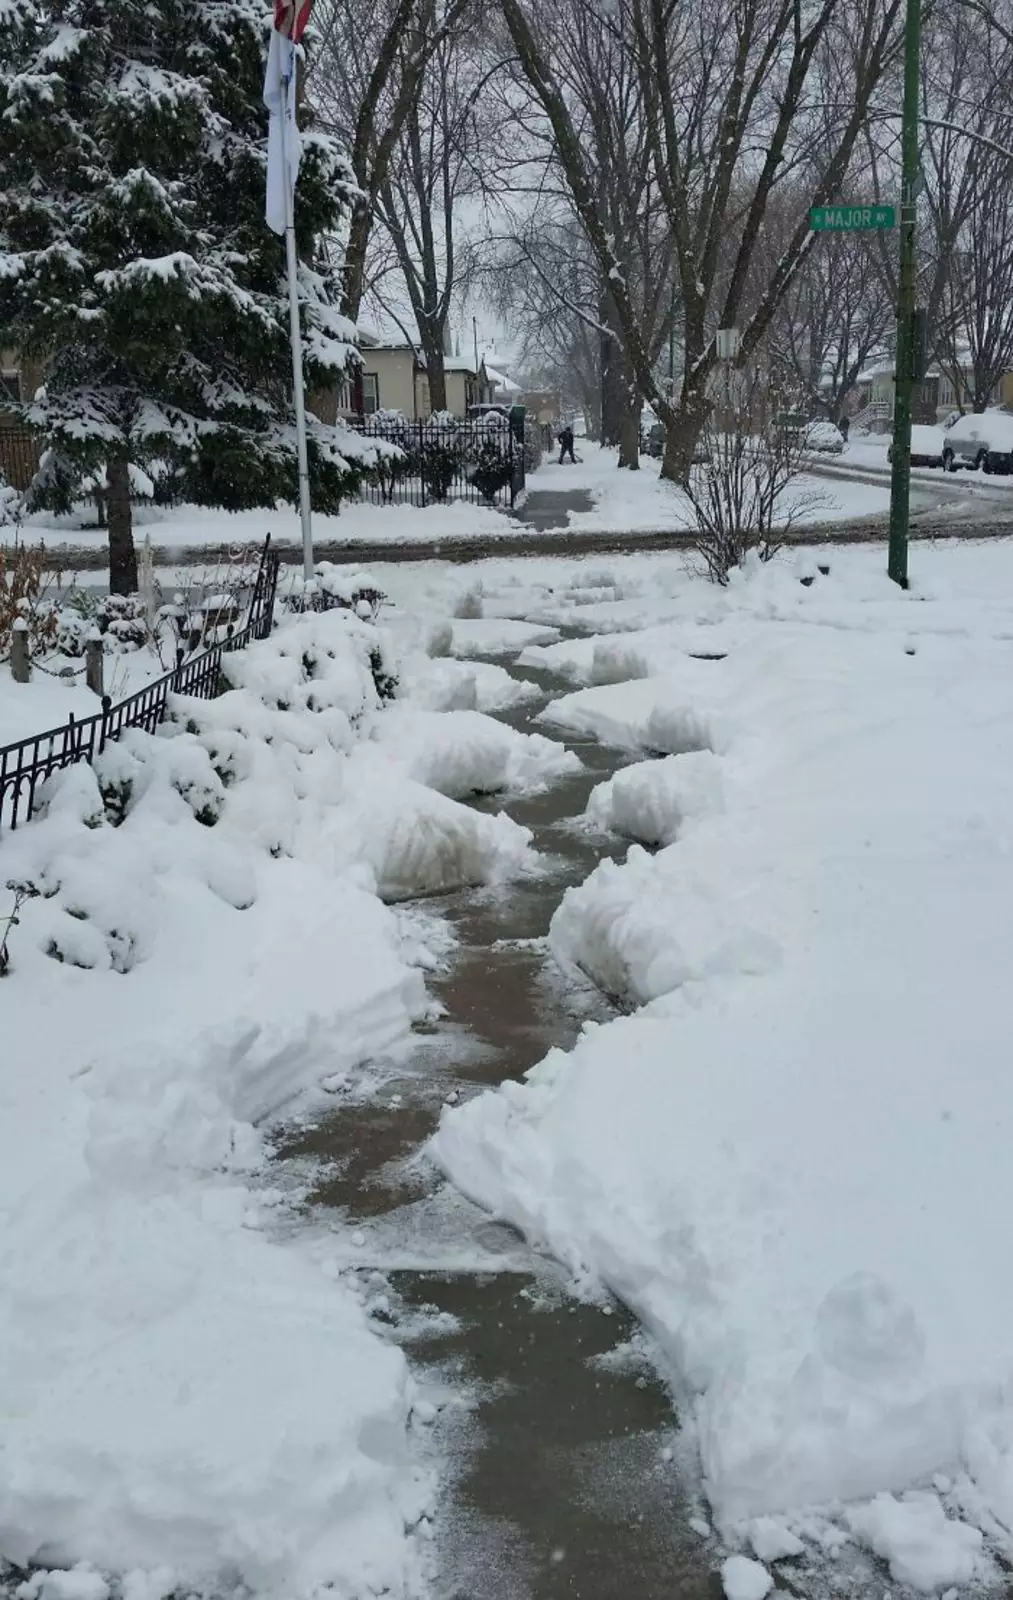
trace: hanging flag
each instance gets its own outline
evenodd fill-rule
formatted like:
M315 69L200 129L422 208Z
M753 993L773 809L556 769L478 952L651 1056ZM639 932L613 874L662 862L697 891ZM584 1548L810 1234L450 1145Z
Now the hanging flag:
M312 7L313 0L275 0L274 9L275 20L274 24L276 31L291 39L294 44L299 43L307 25Z
M301 153L301 144L296 115L297 95L296 54L294 41L275 28L271 34L263 98L270 115L268 143L266 218L269 226L278 234L285 233L289 208L293 200Z

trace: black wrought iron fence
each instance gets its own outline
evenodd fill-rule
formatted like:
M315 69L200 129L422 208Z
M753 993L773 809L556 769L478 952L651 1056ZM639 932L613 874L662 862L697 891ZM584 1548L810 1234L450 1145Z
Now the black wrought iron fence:
M380 413L347 420L345 424L365 437L383 440L397 447L397 453L379 462L366 478L362 493L367 500L380 504L408 504L421 507L457 501L512 507L525 482L524 441L516 437L505 417L494 416L470 421L409 421L393 413Z
M99 713L80 719L70 716L66 724L0 749L0 828L13 827L31 818L41 786L55 772L83 760L91 764L111 740L118 738L125 728L135 727L151 733L164 721L171 695L212 699L222 688L222 656L242 649L252 641L266 638L271 634L280 557L270 549L270 535L263 550L245 625L238 629L231 623L211 646L187 661L180 647L174 669L115 705L104 695Z

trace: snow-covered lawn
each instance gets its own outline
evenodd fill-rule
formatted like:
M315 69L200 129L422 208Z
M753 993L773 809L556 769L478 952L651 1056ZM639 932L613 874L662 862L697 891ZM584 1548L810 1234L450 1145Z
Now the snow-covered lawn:
M570 532L664 532L689 527L693 515L687 498L675 486L659 479L659 461L645 456L637 473L618 470L616 452L581 440L579 463L560 466L552 455L528 479L529 492L587 489L593 500L593 510L569 514ZM508 540L525 531L526 525L507 510L461 501L423 508L406 505L381 506L357 501L347 503L339 515L315 515L314 536L319 544L331 541L352 544L439 544L445 540ZM226 513L188 505L168 508L142 504L135 508L135 536L162 550L205 547L210 551L257 549L269 532L277 545L298 546L302 542L297 511L282 504L273 510ZM878 515L888 509L888 490L874 485L827 480L803 476L784 495L785 514L799 499L804 503L806 523ZM106 531L95 527L92 511L65 517L39 513L27 519L24 532L29 541L44 540L48 548L106 548Z
M376 674L393 666L389 637L347 612L284 620L271 639L225 660L233 689L213 702L181 700L157 737L130 731L91 767L74 766L49 782L41 815L0 843L0 941L19 885L30 893L9 933L10 969L0 988L0 1580L21 1581L6 1565L93 1569L30 1579L23 1600L106 1600L112 1578L129 1600L157 1600L173 1592L407 1600L423 1587L433 1486L412 1445L415 1390L400 1350L380 1338L341 1262L341 1235L303 1235L265 1167L272 1125L352 1070L379 1070L406 1051L411 1023L428 1011L423 972L433 958L389 903L421 891L496 881L534 870L529 832L505 816L475 812L454 797L500 789L532 790L579 764L556 743L512 731L477 710L523 696L499 668L404 652L401 701L383 706ZM0 724L50 724L84 693L40 678L26 688L0 681Z
M918 547L908 594L887 583L883 550L816 552L748 572L723 592L689 576L674 558L566 567L528 562L510 585L492 562L482 582L492 604L541 623L585 620L601 637L526 649L525 660L563 665L577 689L545 709L551 723L620 744L641 758L591 797L588 824L633 838L625 863L605 862L559 906L550 931L553 950L635 1010L607 1026L589 1026L571 1055L555 1051L527 1077L445 1113L434 1150L461 1188L558 1255L589 1288L606 1281L638 1310L674 1362L716 1519L728 1536L765 1561L795 1530L830 1545L855 1539L886 1559L896 1581L932 1593L988 1574L981 1533L1013 1552L1013 1281L1006 1265L1013 1198L1013 1105L1007 998L1013 948L1013 545ZM728 1594L764 1593L764 1573L742 1563L725 1573Z
M518 527L504 510L463 501L421 508L405 505L383 506L350 500L338 515L317 513L312 520L316 542L371 543L439 543L443 539L509 537ZM141 504L135 508L135 537L139 545L146 536L156 548L206 547L210 550L261 546L268 532L276 544L301 546L301 531L297 509L280 504L276 509L228 513L190 505L162 508ZM43 538L48 548L106 548L107 532L95 526L93 512L61 517L39 512L25 520L24 535L31 543Z

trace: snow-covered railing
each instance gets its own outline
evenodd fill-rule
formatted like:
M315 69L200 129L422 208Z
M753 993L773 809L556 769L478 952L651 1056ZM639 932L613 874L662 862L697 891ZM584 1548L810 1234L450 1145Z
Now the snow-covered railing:
M170 695L212 699L219 693L222 657L271 634L280 557L270 549L270 535L265 542L246 624L239 630L230 624L220 639L187 662L180 647L174 669L114 706L109 696L103 696L99 713L79 720L71 714L66 724L0 749L0 829L31 819L40 787L55 772L81 761L92 762L125 728L138 727L152 733L165 718Z
M891 407L888 401L876 401L869 403L860 411L850 418L850 427L868 427L872 423L888 421L891 416Z

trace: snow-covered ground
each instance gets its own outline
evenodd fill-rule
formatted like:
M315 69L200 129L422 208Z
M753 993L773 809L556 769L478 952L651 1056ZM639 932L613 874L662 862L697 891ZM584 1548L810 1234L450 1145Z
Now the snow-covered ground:
M528 480L530 489L587 489L594 503L591 512L571 512L567 525L573 533L597 531L663 532L692 526L693 516L690 500L674 485L660 478L660 461L643 455L638 472L618 471L615 453L582 439L577 465L548 458L539 473ZM826 480L804 474L784 493L781 509L783 517L793 514L800 521L816 523L878 515L888 510L889 494L875 485Z
M284 620L271 639L225 660L233 689L212 702L181 700L157 737L130 731L90 768L80 764L50 780L38 818L0 837L0 941L8 934L9 970L0 985L0 1581L27 1567L79 1569L31 1577L22 1600L105 1600L110 1591L135 1600L185 1593L410 1598L423 1590L433 1485L411 1443L416 1392L400 1350L380 1338L341 1262L353 1254L339 1236L304 1236L265 1167L273 1125L331 1084L399 1059L428 1003L423 974L434 958L389 902L429 890L511 878L535 870L528 831L501 814L477 813L455 797L514 788L527 793L580 764L555 742L514 732L480 712L524 695L496 665L434 659L405 648L400 702L384 707L376 683L393 664L388 637L348 612ZM81 691L40 678L25 688L0 679L0 727L50 724Z
M668 1353L728 1558L721 1575L730 1600L769 1593L772 1567L814 1540L831 1555L849 1540L875 1551L908 1590L944 1593L990 1576L989 1548L1013 1555L1013 1371L1005 1221L1013 1203L1005 1011L1013 886L1013 543L916 547L908 594L888 585L882 548L807 551L713 588L676 555L393 566L382 576L394 602L379 630L346 614L285 620L272 639L229 660L232 691L215 702L187 702L159 737L136 734L53 783L44 815L0 841L1 882L29 886L0 988L0 1559L83 1570L31 1579L21 1600L108 1600L145 1600L238 1585L256 1596L412 1597L424 1591L433 1484L412 1442L417 1394L400 1352L379 1338L343 1265L356 1254L349 1238L302 1234L264 1164L274 1124L348 1074L401 1059L433 957L396 904L416 893L538 872L526 828L461 803L474 792L530 792L574 770L561 746L489 720L538 693L481 656L507 651L556 669L573 688L544 707L544 724L617 743L633 760L592 794L582 825L630 840L629 853L566 894L552 923L551 948L630 1008L515 1083L445 1114L435 1151L461 1187L559 1256L588 1294L607 1282L636 1308ZM40 679L26 690L0 678L0 729L38 706L40 726L82 691ZM398 701L380 706L375 651L402 679ZM14 892L0 888L0 939Z
M381 506L363 502L348 502L338 515L317 513L312 521L316 540L355 543L439 543L442 539L508 537L517 528L504 510L456 500L446 505L421 508L405 505ZM207 547L214 550L262 545L268 532L276 544L301 546L301 533L298 510L283 504L274 509L228 513L190 505L162 508L142 504L135 507L135 534L138 541L148 536L153 546L164 548ZM92 511L61 517L39 512L25 520L24 535L30 541L44 540L48 548L106 548L107 532L95 526Z
M561 1258L590 1290L605 1281L638 1310L674 1362L716 1520L747 1552L723 1573L728 1595L765 1594L772 1581L762 1565L797 1550L796 1533L832 1549L853 1540L884 1557L897 1584L939 1593L990 1575L982 1538L1013 1554L1013 1291L1006 1267L1013 1123L1005 998L1013 952L1013 545L918 547L907 594L887 582L881 548L810 553L743 574L724 592L690 576L675 557L592 563L488 563L481 576L486 608L540 624L582 623L599 637L525 648L525 660L563 665L576 689L545 708L546 721L619 744L641 758L592 796L587 823L632 839L625 862L606 862L564 898L551 926L552 949L635 1010L607 1026L589 1026L572 1054L554 1051L527 1078L446 1112L434 1150L461 1188ZM414 580L415 605L434 604L448 578L435 568Z
M536 473L528 475L528 491L587 489L594 503L591 511L570 513L568 525L571 532L666 532L690 526L692 515L688 499L675 486L659 479L659 461L644 456L638 473L618 470L616 452L583 440L578 463L561 466L551 454ZM446 540L508 540L525 531L525 524L505 510L457 500L441 507L379 506L364 502L348 502L339 515L315 515L314 532L318 544L330 541L354 544L439 544ZM210 550L257 548L269 532L277 545L298 546L302 538L295 508L227 513L187 505L163 509L143 504L135 508L136 536L163 550L204 547ZM823 522L882 514L888 507L888 491L877 486L802 477L784 495L784 514L801 502L806 522ZM106 548L106 531L95 527L91 510L63 518L40 513L26 519L25 536L50 548Z

